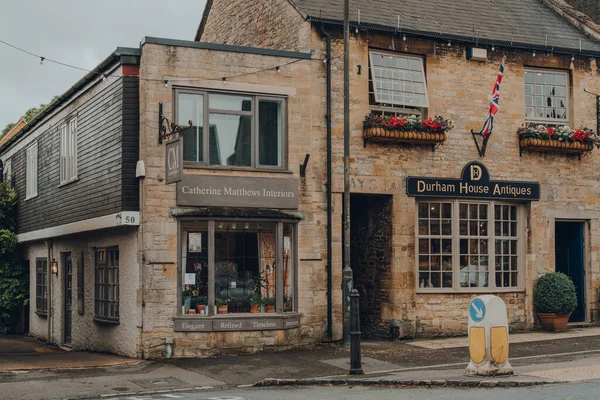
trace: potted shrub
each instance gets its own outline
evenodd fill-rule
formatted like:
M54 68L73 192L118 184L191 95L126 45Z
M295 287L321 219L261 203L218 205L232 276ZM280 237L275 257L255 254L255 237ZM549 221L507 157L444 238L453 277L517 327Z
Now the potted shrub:
M577 296L575 287L570 277L560 272L555 272L544 275L540 277L534 290L534 295L533 304L543 328L546 330L554 332L561 332L566 330L569 317L577 305Z
M227 299L217 299L215 303L218 308L218 314L228 314L228 303Z
M191 307L192 293L190 286L191 285L185 285L185 287L183 293L183 313L186 315Z
M250 312L253 313L259 313L260 311L261 299L260 294L256 293L255 293L253 297L251 298L250 303Z
M208 299L207 296L203 295L204 296L199 296L197 299L197 310L198 314L206 314L206 311Z
M556 126L548 126L540 124L530 123L518 129L519 143L521 150L525 149L531 151L548 152L546 151L568 153L585 153L591 151L596 147L600 147L600 137L590 129L583 127L577 129L573 129L566 125Z
M275 298L271 297L265 297L262 300L262 302L265 306L267 314L268 313L274 313L275 311Z

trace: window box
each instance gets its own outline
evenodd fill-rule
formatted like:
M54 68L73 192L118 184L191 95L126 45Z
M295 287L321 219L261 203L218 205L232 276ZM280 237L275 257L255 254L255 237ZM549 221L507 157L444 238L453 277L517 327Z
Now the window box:
M600 140L594 132L586 128L574 130L567 126L550 127L542 125L530 124L523 127L518 130L520 153L524 150L539 152L553 152L582 154L592 151L595 147L600 147Z
M399 117L376 114L372 113L366 116L364 123L363 138L365 142L365 147L367 141L374 141L404 143L427 145L429 144L434 145L443 143L447 138L446 134L453 126L451 122L438 116L424 120L417 116Z

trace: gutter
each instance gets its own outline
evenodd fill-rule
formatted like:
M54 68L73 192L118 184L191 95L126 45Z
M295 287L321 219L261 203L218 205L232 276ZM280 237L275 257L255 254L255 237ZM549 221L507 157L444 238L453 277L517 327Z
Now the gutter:
M540 44L535 44L505 40L467 37L462 35L423 31L414 29L402 28L401 32L408 35L437 40L449 41L477 46L483 45L505 47L517 50L533 51L532 50L551 52L555 54L587 56L600 58L600 50L590 50L575 48L547 46ZM359 28L387 33L396 33L400 32L397 28L379 24L361 22ZM329 18L313 17L308 16L307 21L314 23L326 24L343 26L343 21ZM352 21L351 26L359 25L356 21ZM596 39L595 35L588 35L592 39ZM559 1L557 0L540 0L545 2L548 1ZM600 42L600 32L598 39Z
M332 325L332 133L331 124L332 92L331 84L332 80L331 65L331 35L326 31L322 23L320 33L326 38L326 45L327 75L326 79L327 83L326 106L327 140L327 153L326 157L327 169L327 263L327 334L329 340L333 340Z

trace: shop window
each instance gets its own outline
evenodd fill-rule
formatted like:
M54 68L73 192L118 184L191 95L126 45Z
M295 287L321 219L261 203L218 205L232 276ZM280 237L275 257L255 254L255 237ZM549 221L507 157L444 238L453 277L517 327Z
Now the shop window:
M119 322L119 252L118 248L109 248L107 249L97 249L95 252L95 318L102 321Z
M48 309L47 291L48 287L48 263L47 259L43 258L37 258L36 261L36 299L35 308L36 312L42 314L46 314Z
M77 179L77 119L72 119L60 128L60 184L65 184Z
M213 313L249 313L292 312L296 310L295 295L295 248L294 224L246 221L214 221L210 230L210 222L191 223L185 224L183 242L184 249L182 263L182 313L190 315L211 315L212 305L217 310ZM214 299L210 294L210 287L214 287ZM214 274L208 273L212 267Z
M567 71L532 69L526 69L524 76L525 100L525 115L528 122L567 124L569 119L569 76Z
M285 99L250 95L242 95L208 92L185 91L181 90L176 92L176 122L185 128L180 134L184 141L183 160L209 166L256 168L284 168L285 132ZM204 127L208 127L208 134L204 135Z
M421 114L429 106L424 68L423 58L411 55L376 51L370 51L369 76L370 98L371 110L380 111L386 114Z
M516 288L520 287L519 280L520 267L518 221L518 206L493 202L429 201L417 203L418 289L474 290Z

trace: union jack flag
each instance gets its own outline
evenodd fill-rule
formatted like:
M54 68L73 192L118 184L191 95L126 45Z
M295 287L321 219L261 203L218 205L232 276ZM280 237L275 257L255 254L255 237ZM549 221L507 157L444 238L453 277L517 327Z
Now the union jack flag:
M500 68L493 90L492 94L492 98L489 109L488 116L480 133L484 139L488 137L491 133L493 128L493 120L495 115L498 111L499 107L500 85L502 80L505 67L505 63L504 58L501 63Z

